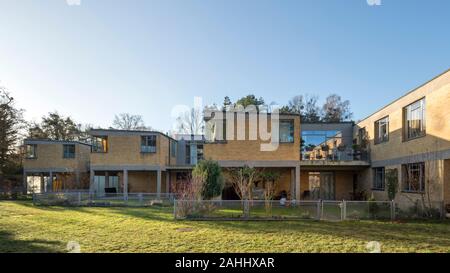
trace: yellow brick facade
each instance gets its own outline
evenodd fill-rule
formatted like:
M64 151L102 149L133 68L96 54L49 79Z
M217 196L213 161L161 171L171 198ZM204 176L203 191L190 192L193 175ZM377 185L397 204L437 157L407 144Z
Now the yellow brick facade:
M25 143L36 145L36 152L37 158L31 159L26 158L23 164L25 169L31 169L35 170L40 169L65 169L69 172L79 171L82 172L87 172L89 168L90 146L85 145L76 143L72 143L75 145L75 158L63 158L63 143L59 142L45 141L31 141Z
M208 143L204 145L204 154L205 158L220 161L233 161L237 160L250 161L266 161L275 160L279 161L288 160L298 161L300 158L300 116L284 116L280 115L280 120L294 120L294 143L280 143L277 149L273 151L262 151L260 146L264 143L268 143L268 141L261 140L261 136L258 134L256 140L249 140L249 121L248 116L246 116L245 127L245 140L237 140L237 120L234 121L234 135L233 140L228 140L223 143ZM270 117L268 117L268 132L271 132L271 126ZM257 127L258 133L259 132L259 127Z
M432 200L438 202L443 200L445 191L450 182L444 171L446 166L442 154L450 150L450 124L449 120L450 114L450 70L416 89L358 123L355 129L355 139L360 128L365 128L369 140L371 161L374 166L381 166L387 169L397 169L399 177L399 192L396 197L396 201L405 202L421 198L420 194L402 192L402 161L409 163L414 162L425 162L425 180L434 182L430 183L431 187L426 189ZM425 107L426 135L415 139L408 140L404 138L404 125L403 108L423 98L425 99ZM374 139L375 127L375 122L387 116L389 117L389 141L375 145ZM360 188L365 189L372 193L376 199L387 200L387 191L371 191L373 178L373 169L368 169L360 174L361 181ZM449 202L449 198L444 198Z
M101 135L107 135L108 139L108 148L106 153L91 153L91 166L104 166L137 165L141 166L145 165L158 166L165 166L171 164L175 164L176 158L171 156L169 153L169 138L161 134L156 134L156 153L141 153L141 136L139 133L121 134L113 134L104 133ZM141 134L145 136L149 134Z

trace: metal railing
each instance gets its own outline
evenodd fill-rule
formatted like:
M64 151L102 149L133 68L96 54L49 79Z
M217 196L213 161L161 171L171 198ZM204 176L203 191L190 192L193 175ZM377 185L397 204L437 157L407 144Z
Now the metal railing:
M360 161L369 161L369 155L367 151L358 151L351 148L340 149L338 148L334 148L324 151L319 150L313 151L302 151L302 160L311 160L315 161L318 160L341 161L351 161L355 160Z

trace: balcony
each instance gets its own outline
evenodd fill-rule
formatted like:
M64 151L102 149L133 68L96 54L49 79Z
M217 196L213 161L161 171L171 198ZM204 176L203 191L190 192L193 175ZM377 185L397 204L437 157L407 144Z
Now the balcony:
M357 150L350 148L334 148L330 149L324 149L326 150L318 149L314 149L311 151L306 151L306 150L302 152L302 157L301 157L303 161L315 161L319 160L324 161L369 161L368 152L366 151Z

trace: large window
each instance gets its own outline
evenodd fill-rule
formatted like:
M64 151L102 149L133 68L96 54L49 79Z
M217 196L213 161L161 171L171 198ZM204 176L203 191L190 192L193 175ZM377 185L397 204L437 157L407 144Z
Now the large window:
M156 135L150 135L148 136L141 136L141 152L144 153L155 153L156 151Z
M75 158L75 145L73 144L67 144L63 145L63 158Z
M280 123L279 133L280 137L280 142L285 143L293 143L294 141L294 120L281 120Z
M197 145L197 161L200 161L204 159L203 145Z
M426 134L425 127L425 98L417 101L407 106L403 109L404 121L404 139L407 140L423 136Z
M375 144L378 144L383 142L387 142L389 139L389 117L385 117L385 118L379 120L375 122L374 126L375 130L374 134L375 136Z
M378 168L373 168L373 183L372 188L375 190L384 190L385 188L385 169L384 167L380 167Z
M92 139L92 152L99 153L106 153L108 149L108 137L106 136L93 136Z
M26 158L29 159L36 159L37 157L37 145L35 144L28 144L30 145L26 145Z
M425 165L422 161L422 163L418 163L406 164L402 165L402 173L403 189L404 191L415 192L423 192L425 189Z
M171 144L170 148L171 152L171 157L176 157L177 151L177 142L173 140L170 140L170 146Z

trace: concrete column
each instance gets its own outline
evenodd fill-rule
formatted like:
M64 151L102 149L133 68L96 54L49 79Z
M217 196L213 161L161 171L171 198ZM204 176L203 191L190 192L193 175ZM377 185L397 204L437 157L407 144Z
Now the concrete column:
M295 173L295 190L296 200L300 200L301 195L300 182L300 166L296 166Z
M41 193L45 193L47 191L46 188L45 182L44 180L44 176L42 172L40 175Z
M27 174L25 170L23 172L23 192L24 194L28 193L27 177Z
M49 188L50 188L49 192L53 192L53 172L50 171L49 174Z
M124 184L123 190L124 200L127 200L128 198L128 170L123 170L123 186Z
M76 181L78 189L79 191L81 188L80 173L81 172L77 171L75 172L76 180Z
M295 199L295 182L296 184L295 175L295 169L291 169L291 179L290 190L291 194L290 196L291 200L294 199Z
M95 173L93 169L90 169L90 185L89 190L90 188L90 193L93 194L95 190L94 185L95 185L94 183L94 179Z
M166 170L166 193L170 193L170 172Z
M109 172L105 172L105 188L109 188L110 187L109 184Z
M157 198L160 198L161 194L161 169L158 169L157 172Z

